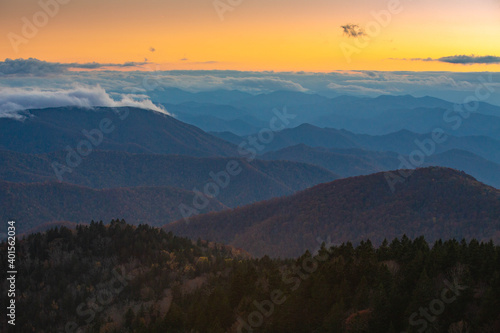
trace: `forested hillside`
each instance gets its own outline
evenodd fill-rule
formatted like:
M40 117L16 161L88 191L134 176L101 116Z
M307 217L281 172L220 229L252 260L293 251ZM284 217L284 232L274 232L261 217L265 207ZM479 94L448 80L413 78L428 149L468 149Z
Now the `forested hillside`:
M500 325L500 248L491 242L438 240L430 246L422 237L412 240L404 236L375 248L368 239L355 248L349 242L341 245L319 244L315 253L307 252L296 259L280 260L268 258L252 259L244 252L227 246L200 241L194 242L146 225L132 226L114 219L109 226L94 222L87 226L79 226L73 231L63 227L31 235L16 244L18 260L17 289L18 331L43 333L62 332L208 332L212 333L237 332L347 332L422 332L426 329L438 332L499 332ZM7 243L0 244L1 279L6 280ZM6 316L0 321L4 330L6 323ZM2 284L2 294L6 293L7 284Z
M169 231L195 239L199 237L240 247L257 256L269 255L275 257L295 257L314 246L317 236L331 235L332 241L340 243L350 241L356 244L363 239L370 239L379 245L384 238L394 238L406 234L413 238L423 235L431 241L449 237L500 241L500 190L484 185L465 173L445 168L430 167L413 170L395 171L343 179L315 186L288 197L274 199L234 209L191 217L188 224L183 220L164 226Z

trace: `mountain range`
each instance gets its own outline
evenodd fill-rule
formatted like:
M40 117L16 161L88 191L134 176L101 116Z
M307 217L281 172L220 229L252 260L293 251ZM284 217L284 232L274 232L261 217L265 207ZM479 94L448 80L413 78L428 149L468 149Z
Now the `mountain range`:
M443 230L434 225L425 225L428 218L443 224L458 223L457 235L487 239L486 229L496 239L496 225L486 225L483 212L479 216L472 205L460 204L467 209L453 222L443 220L457 204L450 200L463 190L481 205L497 212L490 196L497 191L477 181L499 188L500 182L500 141L494 138L495 122L486 117L495 117L496 107L481 102L477 117L479 124L491 121L491 132L468 136L441 134L439 143L432 133L419 134L405 129L382 135L358 134L344 129L322 128L306 123L274 133L255 160L237 146L250 139L229 131L209 133L164 113L128 107L91 109L70 107L27 110L22 112L23 119L0 118L0 176L3 207L0 216L6 220L13 218L20 220L21 231L56 222L85 222L124 217L131 224L146 223L164 225L183 217L180 206L193 208L200 192L209 203L191 212L211 214L190 217L190 230L180 222L167 227L189 236L206 238L243 247L254 254L295 255L310 247L315 238L328 232L341 240L359 241L364 236L380 242L382 236L368 226L379 219L378 227L392 237L400 236L402 231L414 236L421 234L447 238ZM201 122L209 118L253 124L239 133L266 125L266 108L280 100L290 99L291 108L327 104L334 100L344 106L360 106L351 114L357 117L363 114L362 106L372 105L372 112L387 116L388 112L402 112L402 106L421 108L444 108L448 102L429 98L417 99L407 96L364 99L345 97L330 99L317 95L278 92L259 96L230 92L220 95L221 106L206 97L169 105L168 109ZM416 167L444 166L464 171L476 179L454 170L437 168L419 169L401 185L407 197L400 197L401 193L387 195L388 187L381 172ZM433 214L422 216L412 214L413 198L428 195L441 205L426 208ZM387 206L392 201L394 212L407 219L409 226L394 227L394 217ZM387 199L385 205L364 207L373 196ZM220 216L229 216L238 228L221 227ZM454 179L438 183L443 187L431 193L435 178ZM470 216L477 216L483 232L472 226ZM418 153L424 157L419 165L408 164ZM334 224L321 225L319 219L328 221L331 216L339 217ZM354 217L360 217L350 231L343 230ZM239 171L233 177L226 174L230 165ZM207 229L207 217L214 220L215 227ZM338 205L346 200L353 202L347 208ZM491 194L484 196L471 189L480 189ZM283 241L274 238L278 231L283 232ZM313 225L314 237L304 226ZM440 193L447 198L436 198L434 193ZM294 245L284 250L287 241ZM260 113L252 109L260 107Z
M408 156L399 155L392 152L380 152L362 149L342 149L318 147L312 147L302 144L287 147L277 151L274 151L263 154L260 158L268 160L282 160L302 162L311 164L321 166L343 177L349 177L397 169L401 167L402 162L400 156L406 160L410 160ZM500 165L496 163L489 161L471 152L457 149L451 149L446 151L428 156L422 166L439 166L452 168L464 171L484 183L500 189Z
M306 123L321 127L328 127L373 135L382 135L403 130L424 134L439 127L452 136L486 136L500 140L500 107L483 102L475 104L457 104L433 97L423 97L382 95L375 98L366 98L350 96L341 96L329 98L316 94L294 91L277 91L255 95L245 94L218 90L211 93L219 98L207 98L210 92L198 93L178 92L178 96L172 96L168 93L163 96L157 93L151 96L153 100L162 103L182 120L208 131L220 132L227 131L240 135L247 135L256 132L271 119L273 109L287 108L288 112L296 116L291 122L291 127Z

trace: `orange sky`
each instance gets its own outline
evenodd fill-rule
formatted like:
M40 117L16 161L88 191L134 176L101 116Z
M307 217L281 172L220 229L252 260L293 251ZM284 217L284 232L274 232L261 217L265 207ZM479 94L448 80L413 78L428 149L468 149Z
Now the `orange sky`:
M388 10L388 1L370 0L241 0L241 4L224 13L222 21L214 6L213 0L64 0L68 4L58 4L58 11L43 24L44 15L38 0L0 0L0 30L3 40L0 44L0 59L35 58L46 61L119 63L131 61L142 62L145 58L160 65L160 69L218 69L296 71L368 70L467 71L500 71L500 65L458 65L434 61L430 62L401 60L415 58L437 58L456 55L500 56L500 0L401 0L397 13L391 15L390 22L372 35L363 47L356 47L356 39L344 36L340 26L349 23L357 24L365 29L374 22L372 11ZM23 35L23 17L32 23L37 19L40 26L32 36ZM342 51L341 45L357 48L348 60ZM24 38L15 48L11 41L14 35ZM41 0L45 3L56 3L55 0Z

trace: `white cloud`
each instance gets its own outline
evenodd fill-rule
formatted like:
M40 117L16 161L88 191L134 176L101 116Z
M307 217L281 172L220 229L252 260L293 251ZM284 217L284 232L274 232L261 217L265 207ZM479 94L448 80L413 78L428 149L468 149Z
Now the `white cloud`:
M19 111L28 109L54 107L75 106L90 108L98 106L111 107L117 107L128 106L148 109L167 114L169 113L143 96L119 94L120 100L113 99L103 88L98 85L96 86L76 86L70 89L51 89L29 88L2 88L0 91L0 117L23 118Z
M269 76L261 74L254 76L250 76L244 72L235 72L230 75L225 74L217 75L195 75L171 73L158 71L140 72L131 73L129 78L137 77L140 83L140 78L147 77L147 83L153 87L174 87L193 92L215 90L219 89L228 90L238 90L253 93L264 93L279 90L287 90L304 92L309 90L298 83L291 80L284 79L276 76ZM130 89L138 90L135 86Z

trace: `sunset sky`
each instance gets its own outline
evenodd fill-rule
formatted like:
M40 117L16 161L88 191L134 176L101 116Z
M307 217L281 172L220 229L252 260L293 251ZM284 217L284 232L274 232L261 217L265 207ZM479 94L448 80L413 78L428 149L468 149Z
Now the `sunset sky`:
M0 0L0 27L1 31L0 59L36 58L44 61L66 63L102 63L149 62L161 70L184 69L229 69L247 71L304 71L327 72L335 70L418 71L500 71L500 0L402 0L399 5L389 4L393 1L365 0L340 1L335 0L243 0L229 10L217 9L213 0L73 0L54 8L55 0L42 0L54 13L53 18L44 13L38 0ZM343 33L341 25L356 24L367 36L350 37ZM375 23L374 12L387 11L391 8L396 8L385 26ZM35 24L36 32L26 28L26 23ZM221 6L229 6L227 0L217 2ZM353 52L345 56L346 47Z

